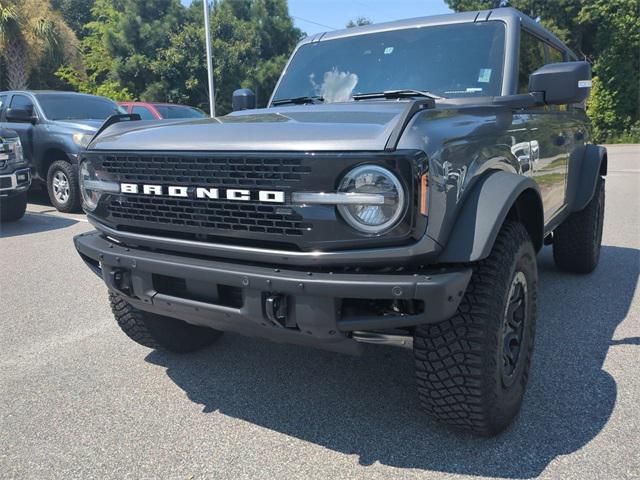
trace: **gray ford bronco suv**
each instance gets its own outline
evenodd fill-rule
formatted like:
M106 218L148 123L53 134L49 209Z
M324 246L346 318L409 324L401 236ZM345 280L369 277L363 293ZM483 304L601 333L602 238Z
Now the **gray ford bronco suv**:
M234 94L235 112L225 117L156 124L120 116L109 120L84 152L79 169L84 208L96 231L74 238L76 248L89 267L106 282L115 319L127 335L142 345L183 353L207 346L227 331L342 352L358 352L363 342L413 344L418 395L426 412L447 423L487 436L501 432L519 411L528 377L536 322L537 282L536 252L550 243L558 269L580 273L590 273L598 263L603 223L606 150L590 143L590 128L584 105L591 83L590 67L541 25L512 8L414 19L320 34L304 39L295 49L265 109L255 109L255 97L245 89Z
M16 221L22 218L25 214L27 202L27 192L31 184L31 170L23 155L22 144L16 131L0 128L0 223Z

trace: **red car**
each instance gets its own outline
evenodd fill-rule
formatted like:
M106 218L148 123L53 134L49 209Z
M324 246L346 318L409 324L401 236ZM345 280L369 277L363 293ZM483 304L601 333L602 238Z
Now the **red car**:
M136 113L140 115L142 120L167 119L194 118L204 118L208 116L202 110L189 106L165 103L131 102L118 102L118 105L126 109L127 113Z

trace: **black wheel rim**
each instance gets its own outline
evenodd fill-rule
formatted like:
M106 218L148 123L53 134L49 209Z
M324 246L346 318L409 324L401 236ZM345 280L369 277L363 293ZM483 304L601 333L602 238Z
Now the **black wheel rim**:
M514 382L523 353L522 354L525 328L527 322L528 310L528 289L526 277L523 272L517 271L514 275L510 288L507 303L505 310L502 334L502 352L501 371L502 381L505 387L509 386Z

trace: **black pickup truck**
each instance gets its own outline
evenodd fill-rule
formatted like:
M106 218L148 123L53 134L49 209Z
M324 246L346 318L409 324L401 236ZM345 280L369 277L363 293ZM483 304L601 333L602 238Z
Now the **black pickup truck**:
M591 85L591 71L558 38L522 13L508 8L406 20L315 35L302 41L291 56L266 109L254 109L254 96L245 89L233 97L237 112L221 118L160 124L125 120L108 127L93 140L79 165L85 212L97 231L75 237L76 248L89 267L105 280L116 320L127 335L142 345L185 353L209 345L226 330L342 352L358 352L364 342L413 345L418 393L425 410L442 421L487 436L504 430L519 411L528 377L534 341L538 278L535 254L546 244L552 244L557 267L568 272L590 273L598 263L603 223L607 150L592 144L585 104Z
M31 183L31 170L23 155L22 145L18 134L14 131L0 128L0 223L16 221L22 218L26 210L27 200L27 192Z

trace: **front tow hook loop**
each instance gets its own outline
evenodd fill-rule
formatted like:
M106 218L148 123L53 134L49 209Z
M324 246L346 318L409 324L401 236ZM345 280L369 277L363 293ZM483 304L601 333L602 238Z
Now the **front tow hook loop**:
M285 329L287 317L287 305L286 298L281 295L268 295L265 301L265 311L268 319L272 324Z
M109 272L111 279L112 285L119 291L131 297L133 289L130 272L124 269L114 269Z

